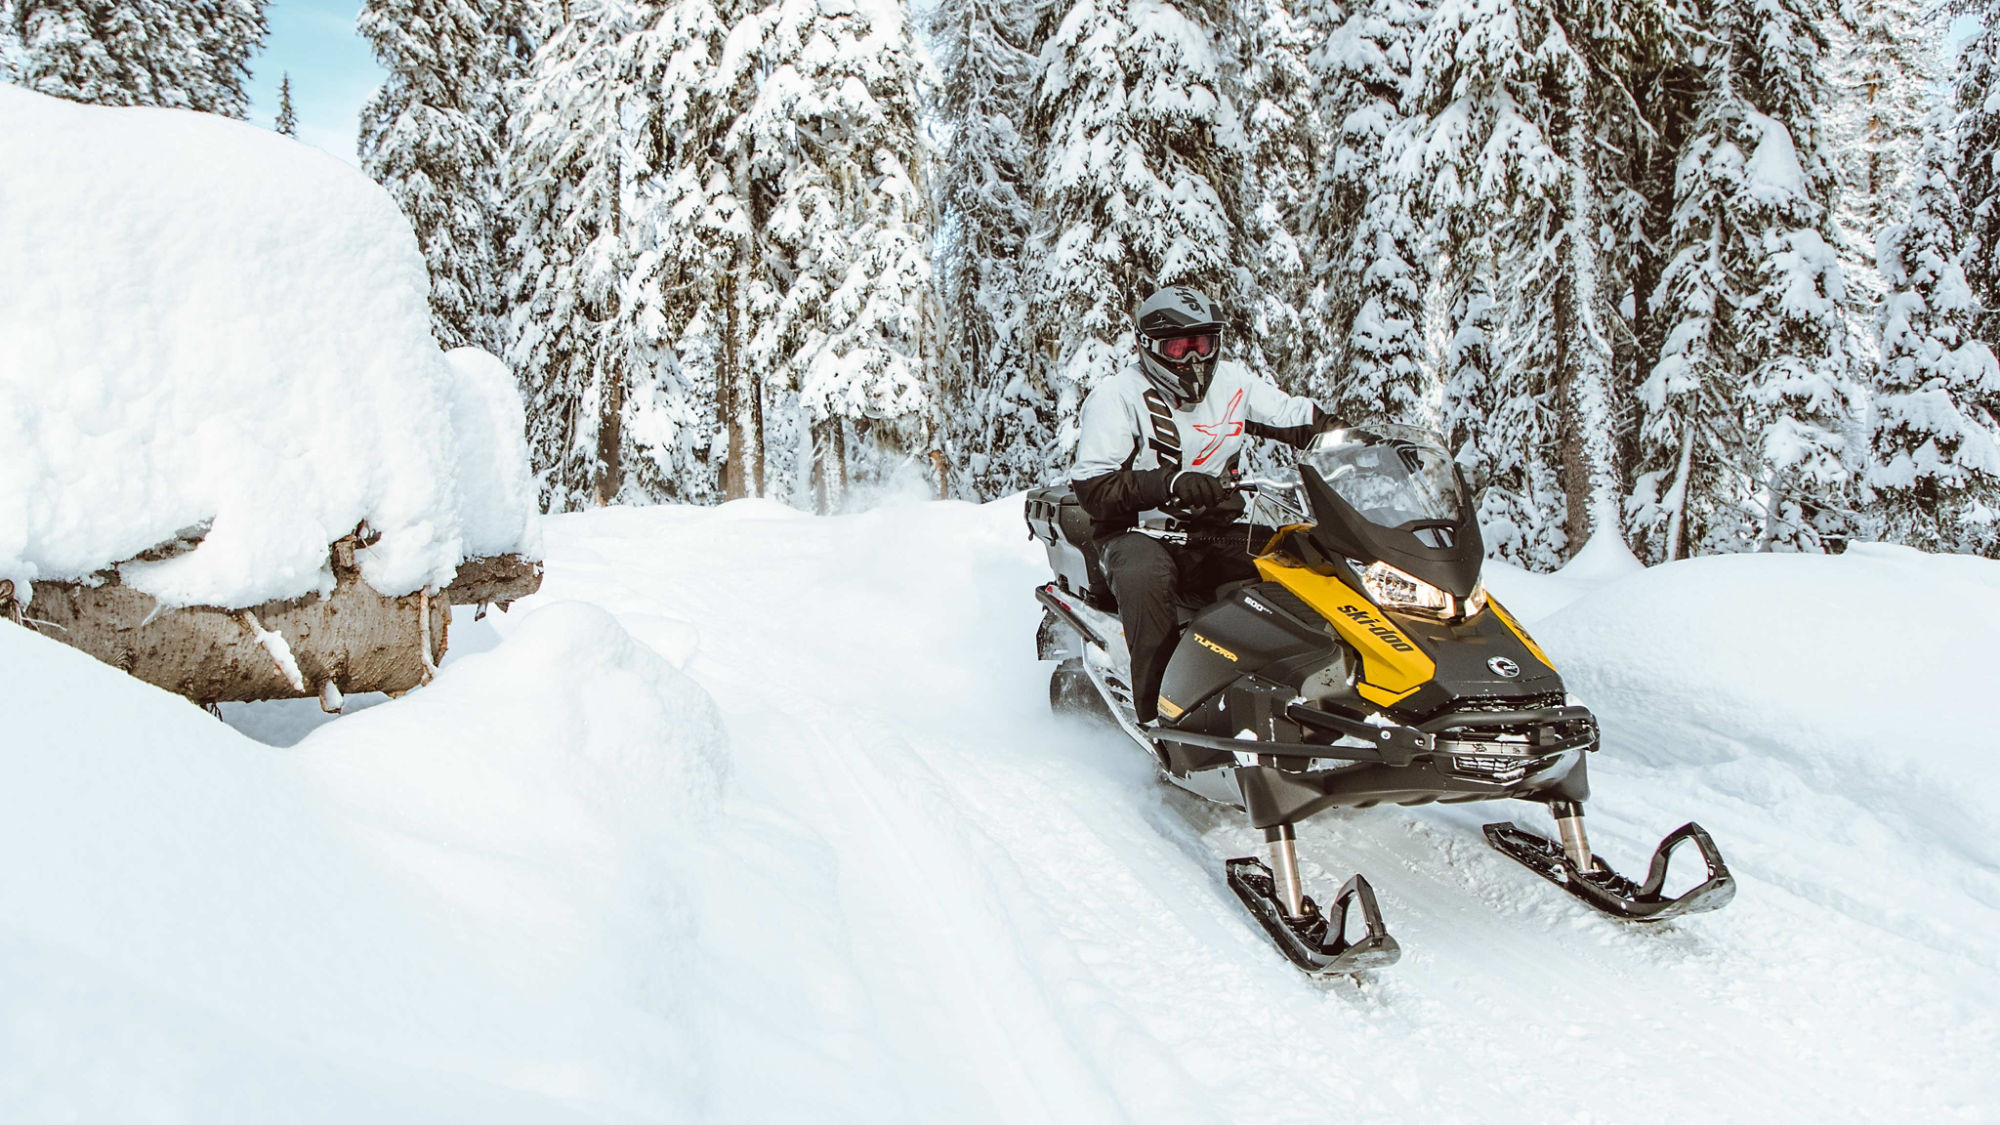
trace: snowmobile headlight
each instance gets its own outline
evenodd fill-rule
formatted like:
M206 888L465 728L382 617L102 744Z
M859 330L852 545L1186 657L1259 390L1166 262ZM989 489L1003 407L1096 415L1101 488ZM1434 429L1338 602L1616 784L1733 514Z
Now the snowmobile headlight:
M1471 595L1461 600L1435 586L1379 560L1363 569L1361 577L1368 594L1385 609L1446 619L1469 617L1480 613L1486 607L1487 595L1482 582L1476 585Z
M1361 578L1369 596L1385 609L1443 618L1451 615L1454 599L1444 591L1384 562L1377 561L1363 569Z

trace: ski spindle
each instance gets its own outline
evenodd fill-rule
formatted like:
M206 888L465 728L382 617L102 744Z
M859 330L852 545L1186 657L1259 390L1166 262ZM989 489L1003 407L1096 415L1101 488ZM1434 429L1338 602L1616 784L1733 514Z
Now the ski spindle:
M1298 869L1294 828L1287 822L1265 829L1266 838L1271 850L1273 868L1287 916L1295 919L1305 916L1303 884Z
M1583 810L1579 803L1568 801L1557 801L1550 804L1550 808L1555 817L1564 853L1572 866L1580 872L1592 871L1592 855L1583 822Z

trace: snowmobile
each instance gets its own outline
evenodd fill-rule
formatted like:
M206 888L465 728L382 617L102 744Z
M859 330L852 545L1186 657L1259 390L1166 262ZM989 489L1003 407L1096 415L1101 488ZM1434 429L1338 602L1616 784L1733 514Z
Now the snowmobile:
M1167 779L1209 800L1240 808L1268 842L1271 863L1247 856L1225 862L1226 882L1289 960L1315 976L1387 967L1400 957L1367 879L1356 873L1323 908L1304 891L1298 866L1294 824L1326 809L1516 799L1545 805L1556 823L1555 841L1503 822L1484 826L1491 845L1599 911L1622 920L1656 921L1718 909L1734 896L1733 880L1710 834L1691 822L1662 839L1643 883L1619 874L1592 852L1584 827L1588 755L1599 748L1599 725L1571 695L1541 648L1482 583L1483 542L1462 478L1438 435L1408 427L1378 426L1325 432L1298 455L1294 474L1234 482L1243 499L1226 531L1170 518L1140 529L1170 539L1213 534L1241 535L1259 578L1224 586L1213 602L1180 608L1181 628L1158 691L1158 720L1137 722L1123 629L1093 546L1091 522L1066 484L1035 489L1027 497L1027 524L1046 548L1054 577L1035 591L1044 612L1038 639L1039 657L1053 661L1050 702L1055 711L1108 718L1155 760ZM1701 883L1675 896L1665 893L1670 858L1691 843L1708 869ZM1359 913L1359 932L1350 938L1350 910Z

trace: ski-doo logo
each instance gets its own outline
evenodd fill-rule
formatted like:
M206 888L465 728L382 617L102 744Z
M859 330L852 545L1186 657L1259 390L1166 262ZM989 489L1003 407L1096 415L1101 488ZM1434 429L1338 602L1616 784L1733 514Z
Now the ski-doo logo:
M1192 634L1194 640L1199 644L1224 657L1232 662L1237 662L1239 658L1231 651L1219 645L1207 638L1199 634Z
M1394 651L1404 653L1417 651L1413 645L1370 613L1353 605L1343 605L1338 607L1339 611L1353 620L1379 639Z

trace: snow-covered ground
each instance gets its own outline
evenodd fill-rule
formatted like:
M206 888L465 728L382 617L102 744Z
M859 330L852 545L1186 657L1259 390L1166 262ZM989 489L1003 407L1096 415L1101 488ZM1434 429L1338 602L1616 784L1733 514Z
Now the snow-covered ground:
M752 501L711 509L617 509L547 520L544 592L502 617L455 623L453 657L434 686L318 726L288 749L271 748L54 643L0 624L0 680L10 686L0 781L0 1112L4 1120L1253 1121L1993 1120L2000 1116L2000 824L1987 718L2000 620L2000 564L1868 547L1839 558L1754 557L1492 579L1607 726L1607 749L1593 762L1595 843L1618 866L1636 870L1659 835L1693 817L1715 832L1741 884L1726 911L1644 929L1603 920L1485 846L1477 826L1512 810L1481 806L1330 813L1300 832L1315 886L1367 872L1406 956L1373 979L1310 982L1273 952L1221 881L1221 860L1257 847L1237 818L1163 784L1119 736L1050 718L1033 640L1041 556L1022 528L1018 502L905 504L827 520ZM307 725L294 704L231 709L232 724L289 742Z

